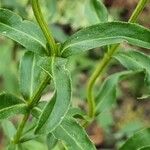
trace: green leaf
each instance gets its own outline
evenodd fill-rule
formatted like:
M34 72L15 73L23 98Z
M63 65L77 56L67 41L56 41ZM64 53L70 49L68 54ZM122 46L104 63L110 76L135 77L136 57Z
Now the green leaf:
M26 52L23 57L20 64L20 90L25 100L29 100L33 97L36 92L47 76L47 74L38 66L39 60L40 62L41 57L32 52Z
M54 136L58 139L64 141L68 149L69 150L96 150L96 149L94 145L90 140L85 131L74 119L64 119L61 124L61 125L58 126L53 132Z
M125 144L123 144L123 146L118 150L136 150L142 148L146 146L150 146L150 139L149 141L150 137L150 128L145 128L147 129L144 129L136 133L125 142Z
M53 61L53 69L51 70L52 69L48 66L47 65L43 66L43 70L44 70L51 76L52 76L54 82L55 88L56 93L52 100L46 105L39 119L35 132L40 134L44 134L48 133L52 131L61 123L68 111L70 106L71 96L71 83L70 78L68 74L68 72L65 67L66 61L65 59L57 58L49 58L49 60L47 60L45 59L46 62L50 62L51 64L52 59L56 59L54 60ZM43 64L45 64L44 62Z
M139 25L130 23L116 22L111 22L107 23L103 23L91 26L83 29L79 31L70 37L62 46L62 56L65 57L66 57L86 51L94 48L103 46L117 43L126 42L130 43L130 44L145 48L150 49L150 30L143 27Z
M45 107L48 102L46 101L40 101L37 106L33 108L31 112L34 117L38 119L40 116L44 107Z
M15 115L16 114L24 114L26 113L28 109L26 104L25 103L24 104L22 100L10 94L6 94L4 93L0 95L0 119L4 119Z
M26 142L21 144L22 150L46 150L47 148L45 144L44 145L44 141L43 143L35 140L30 140L32 141L28 141ZM18 150L20 150L19 148Z
M58 140L56 139L52 133L51 133L47 135L47 142L48 150L52 150L57 144Z
M18 150L18 146L14 144L10 144L7 149L8 150Z
M120 52L118 53L114 56L115 58L116 59L124 66L129 70L144 70L146 74L145 79L146 83L150 84L150 58L149 56L144 54L144 53L136 51L129 51L125 52Z
M25 48L29 50L37 53L41 55L45 55L46 53L45 48L46 50L46 42L44 37L39 27L31 22L24 20L22 20L22 18L13 12L12 11L1 8L0 9L0 35L2 35L12 39L13 40L19 43L25 47Z
M116 90L118 82L122 80L126 77L133 75L137 73L138 73L140 72L127 71L123 71L125 72L121 72L110 75L102 84L98 93L98 94L96 98L96 111L97 115L98 115L103 112L110 109L115 102L116 100Z
M87 116L85 112L79 108L70 108L67 114L67 117L69 117L73 118L71 117L81 119L88 121L89 122L92 120L88 117L90 116Z
M9 139L9 140L13 140L12 139L16 132L16 129L12 122L11 122L8 120L3 120L1 124L2 124L2 127L5 134Z
M108 12L105 6L102 1L103 0L87 0L85 8L85 14L88 21L90 25L92 25L104 22L108 22Z

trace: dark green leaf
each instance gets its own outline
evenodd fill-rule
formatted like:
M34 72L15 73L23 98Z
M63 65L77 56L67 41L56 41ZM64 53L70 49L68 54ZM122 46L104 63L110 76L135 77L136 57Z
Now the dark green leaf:
M149 56L144 54L144 53L136 51L129 51L125 52L121 52L117 53L114 57L124 66L128 69L131 70L143 70L147 73L146 74L145 78L147 83L150 84L150 58Z
M42 112L42 113L39 119L36 129L36 133L40 133L40 134L44 133L48 133L54 130L61 122L64 118L69 109L70 105L71 97L71 83L70 78L68 74L68 72L65 67L66 61L65 59L57 58L56 59L54 58L55 59L53 63L53 69L52 69L48 66L47 65L43 66L43 70L44 70L51 76L52 76L54 82L56 93L57 94L53 97L54 99L47 104ZM48 60L45 59L46 62L51 62L53 58L51 60L51 58ZM43 64L45 64L44 62Z
M20 90L23 96L26 100L30 100L34 95L47 76L47 74L38 66L39 60L40 62L41 57L31 52L26 52L22 59L20 66Z
M116 73L110 76L105 80L100 88L100 89L96 98L96 111L97 115L105 111L105 110L109 110L112 106L112 104L114 104L116 100L116 89L118 82L125 78L126 77L130 76L128 75L133 75L139 72L125 71L124 72Z
M96 150L95 146L94 145L90 140L87 135L84 129L73 119L64 119L61 124L61 125L58 126L53 132L54 136L58 139L64 141L68 149L69 150Z
M150 128L145 128L147 129L144 129L136 133L125 142L125 144L123 144L123 146L118 150L136 150L142 148L146 146L150 146L150 139L149 141L150 137Z
M63 44L62 49L62 56L65 57L66 57L86 51L94 48L103 46L117 43L126 42L130 43L130 44L145 48L150 49L150 30L143 27L139 25L130 23L116 22L111 22L107 23L103 23L96 25L91 26L86 28L79 31L73 35Z
M10 94L4 94L6 93L0 95L0 119L4 119L12 116L16 114L25 114L27 111L27 105L23 103L23 101L16 97Z
M24 20L23 22L22 18L9 10L3 9L1 7L0 12L0 35L2 35L8 37L24 46L25 48L29 50L37 53L41 55L45 55L46 53L45 49L46 45L45 39L39 27L31 22Z

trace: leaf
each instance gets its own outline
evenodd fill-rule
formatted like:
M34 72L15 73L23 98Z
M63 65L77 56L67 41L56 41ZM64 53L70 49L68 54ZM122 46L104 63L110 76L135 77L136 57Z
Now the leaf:
M71 117L81 119L88 121L89 122L92 120L88 117L90 116L87 116L85 112L79 108L70 108L67 114L67 117L69 117L73 118Z
M103 46L117 43L126 42L130 43L130 44L145 48L150 49L150 30L143 27L139 25L131 23L115 22L110 22L108 23L103 23L84 28L73 35L65 42L63 44L61 50L62 48L62 56L65 57L72 56L70 55L80 54L80 53L94 48Z
M94 145L90 140L87 135L84 129L73 119L64 119L61 124L61 125L58 126L53 132L54 136L58 139L64 141L68 149L69 150L96 150L95 146Z
M98 115L103 112L110 109L115 102L116 100L116 89L118 82L122 80L126 77L133 75L137 73L138 73L140 72L127 71L123 71L125 72L121 72L110 75L102 84L99 91L97 96L96 97L96 111L97 115Z
M22 18L13 12L9 10L1 8L0 9L0 35L2 35L12 39L13 40L17 42L23 46L28 50L32 51L41 55L45 55L46 53L45 48L46 50L46 41L39 27L31 22L24 20L23 22Z
M6 94L4 93L0 95L0 119L4 119L15 115L16 114L24 114L26 113L28 109L26 104L24 104L22 100L10 94Z
M44 107L45 107L48 102L46 101L40 101L37 106L36 106L32 109L31 113L34 117L38 119L40 116Z
M150 139L149 141L150 137L150 128L145 128L147 129L144 129L136 133L125 142L125 144L123 144L123 146L118 150L131 150L129 149L136 150L142 148L146 146L149 146L150 144Z
M49 133L47 136L47 142L48 150L52 150L57 144L58 140L56 139L52 133Z
M57 59L53 60L53 67L52 71L51 68L47 65L44 64L46 63L42 63L46 66L43 66L43 70L45 70L53 79L55 87L55 95L51 101L46 105L39 119L35 132L37 134L47 134L54 130L57 126L61 123L68 111L70 106L71 96L71 83L70 78L68 74L68 72L65 67L66 61L65 59L59 58L55 58ZM51 64L51 58L48 60L45 59L46 62L50 62ZM52 59L54 59L53 57Z
M26 142L21 144L23 150L46 150L47 149L46 146L46 144L45 146L43 141L43 143L35 140L30 140L32 141L28 141ZM19 148L18 150L20 150Z
M102 1L103 0L87 0L85 8L85 14L88 21L90 25L92 25L104 22L108 22L108 12L105 6Z
M8 120L3 120L1 124L2 124L2 127L5 134L9 139L9 140L13 140L12 139L16 132L16 129L12 122L11 122Z
M47 74L38 66L39 60L40 62L41 57L37 55L32 52L26 52L23 57L20 64L20 90L25 100L29 101L34 95L40 86L45 80L47 76Z
M141 52L135 51L130 51L126 52L121 52L117 53L114 57L116 59L124 66L129 70L144 70L146 73L145 80L149 85L150 83L150 68L149 70L150 66L150 57Z
M17 146L18 148L18 146L14 144L10 144L7 149L8 150L18 150Z

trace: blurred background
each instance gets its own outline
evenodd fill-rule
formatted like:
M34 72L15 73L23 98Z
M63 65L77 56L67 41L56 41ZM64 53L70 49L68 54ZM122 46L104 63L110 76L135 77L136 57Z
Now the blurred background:
M143 83L144 78L142 74L135 77L132 77L119 83L117 90L117 100L113 107L100 115L95 121L87 130L91 138L94 142L98 149L109 149L115 150L129 137L135 132L150 124L150 108L149 110L150 102L148 98L142 100L136 99L142 95L142 93L148 93L148 90ZM42 10L55 39L59 42L64 42L68 37L81 28L91 25L99 23L98 19L90 7L89 0L40 0ZM102 57L105 52L105 48L98 48L78 56L71 57L68 67L72 74L73 88L73 106L79 106L82 108L86 108L86 85L89 78L96 65ZM0 37L0 92L7 91L5 92L13 93L19 96L19 74L18 69L20 60L25 51L23 47L12 41L3 37ZM127 21L136 6L138 0L103 0L103 1L109 12L109 21L121 20L122 21ZM36 22L31 7L30 0L0 0L0 7L10 9L26 19ZM139 18L138 23L150 29L150 5L147 5L142 14ZM104 79L110 74L120 71L125 70L119 63L113 60L103 78ZM4 130L1 124L0 131L0 150L4 148L7 143ZM36 146L36 150L46 150L45 144L33 142L31 144ZM18 118L13 118L14 125L18 125ZM140 49L142 51L149 54L148 50ZM49 93L45 92L45 97L49 97ZM131 47L128 45L124 44L123 47ZM97 88L99 88L99 84L97 82Z

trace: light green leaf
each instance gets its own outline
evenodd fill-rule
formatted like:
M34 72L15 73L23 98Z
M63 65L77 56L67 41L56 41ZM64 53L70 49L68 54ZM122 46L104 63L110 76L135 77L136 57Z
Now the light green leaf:
M12 139L16 132L16 129L12 122L11 122L8 120L3 120L1 124L2 124L2 126L4 133L9 139L9 140L13 140Z
M130 44L145 48L150 49L150 30L143 27L139 25L130 23L116 22L111 22L107 23L103 23L91 26L83 29L79 31L70 37L62 46L62 55L63 57L67 57L76 54L80 54L80 53L94 48L103 46L117 43L126 42L130 43Z
M123 146L118 150L136 150L142 148L146 146L149 146L150 144L150 139L149 141L150 137L150 128L145 128L147 129L144 129L136 133L125 142L125 144L123 144Z
M18 150L18 146L14 144L10 144L7 149L8 150Z
M105 6L102 1L103 0L87 0L85 8L85 14L88 21L90 25L94 25L95 24L104 22L108 22L108 12Z
M22 100L10 94L4 94L6 93L0 95L0 119L4 119L15 115L16 114L25 114L27 112L27 108L28 109L26 104L24 104Z
M44 70L51 76L52 76L54 82L55 88L56 93L52 100L46 105L39 119L35 132L40 134L47 133L48 133L52 131L61 123L69 109L70 105L71 97L71 83L70 78L68 74L68 72L65 67L66 61L65 59L60 58L51 58L48 60L45 59L46 62L50 62L53 60L51 59L55 59L53 63L53 69L51 70L52 69L48 66L47 65L43 66L43 70ZM43 64L45 64L44 62Z
M56 139L52 133L51 133L47 135L47 142L48 150L52 150L57 144L58 140Z
M34 95L42 83L44 82L47 75L38 65L39 61L40 61L41 57L32 52L26 52L21 61L20 66L20 90L22 94L25 99L26 100L30 100Z
M131 70L144 70L146 74L145 79L146 83L150 84L150 58L149 56L144 54L144 53L136 51L128 51L126 52L120 52L118 53L114 56L115 58L116 59L124 66L128 69Z
M41 55L45 55L46 53L45 48L46 50L46 42L44 37L39 27L31 22L24 20L22 20L22 18L13 12L9 10L1 8L0 9L0 35L2 35L12 39L13 40L19 43L25 47L25 48L29 50L37 53Z
M102 84L102 86L101 86L97 96L96 99L96 111L97 115L105 111L110 109L115 102L116 100L116 90L118 82L122 80L126 77L133 75L137 73L138 73L140 72L127 71L123 71L125 72L121 72L110 75Z
M28 141L26 142L21 144L22 149L25 150L47 150L46 145L45 145L43 141L43 143L35 140L30 140L32 141ZM18 150L20 150L19 148Z
M96 150L95 146L94 145L90 140L85 131L74 119L64 119L61 124L61 125L58 126L53 132L54 136L58 139L63 141L66 145L68 149L69 150Z

